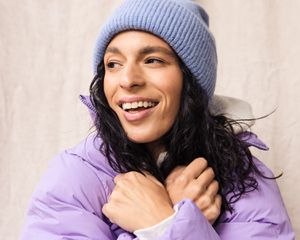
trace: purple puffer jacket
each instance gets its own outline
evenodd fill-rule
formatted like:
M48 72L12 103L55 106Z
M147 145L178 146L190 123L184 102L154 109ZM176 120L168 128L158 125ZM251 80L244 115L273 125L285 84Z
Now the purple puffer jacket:
M109 165L103 156L97 149L99 149L100 140L91 135L74 148L63 151L53 160L34 193L30 204L21 238L23 240L109 240L116 239L121 240L138 239L132 233L128 233L109 221L103 214L101 210L103 205L107 202L107 198L114 189L114 183L113 179L117 174ZM275 180L264 179L257 176L259 189L244 195L234 206L234 213L226 212L221 216L218 224L213 228L192 201L187 199L180 202L178 212L172 224L158 240L246 240L250 239L263 240L277 239L282 240L293 240L295 236ZM254 134L246 132L240 135L249 145L264 150L268 149ZM273 176L270 170L262 163L254 158L257 167L267 176ZM91 105L85 104L92 110Z

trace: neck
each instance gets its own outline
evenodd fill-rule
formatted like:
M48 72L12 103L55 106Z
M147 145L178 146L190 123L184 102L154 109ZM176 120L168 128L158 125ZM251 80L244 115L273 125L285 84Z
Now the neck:
M160 141L154 141L156 142L147 143L146 145L148 149L152 154L152 155L156 161L161 153L166 151L164 146L163 145Z

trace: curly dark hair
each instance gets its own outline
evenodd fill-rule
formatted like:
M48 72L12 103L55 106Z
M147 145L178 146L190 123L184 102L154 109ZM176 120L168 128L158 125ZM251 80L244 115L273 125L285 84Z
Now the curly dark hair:
M240 126L241 122L232 120L222 115L214 116L209 112L208 105L209 100L205 91L201 88L192 74L179 58L179 64L183 74L183 87L181 97L181 103L178 115L172 127L161 139L167 151L165 159L160 167L157 166L156 161L151 153L144 144L135 143L129 140L116 114L109 106L104 93L103 84L105 69L102 61L98 66L97 73L90 86L90 93L93 104L97 112L95 123L97 134L103 141L99 150L104 154L112 168L118 172L136 171L141 173L145 171L150 173L163 183L166 178L175 167L181 165L187 165L193 161L196 157L203 157L208 161L208 165L214 170L215 177L219 184L219 192L222 197L222 205L221 212L228 210L233 211L232 204L239 200L241 196L256 189L258 185L257 181L252 173L256 173L262 175L255 165L246 143L239 138L234 132L233 125Z

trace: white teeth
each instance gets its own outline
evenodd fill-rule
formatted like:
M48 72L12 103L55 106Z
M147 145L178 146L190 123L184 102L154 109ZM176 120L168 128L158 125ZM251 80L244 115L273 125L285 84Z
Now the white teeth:
M131 108L135 109L138 108L138 102L135 102L131 103Z
M124 110L132 108L131 107L131 103L124 103L123 102L122 107Z
M155 106L155 103L154 102L140 101L139 102L123 103L122 106L123 110L136 109L139 107L145 107L143 108L151 107Z

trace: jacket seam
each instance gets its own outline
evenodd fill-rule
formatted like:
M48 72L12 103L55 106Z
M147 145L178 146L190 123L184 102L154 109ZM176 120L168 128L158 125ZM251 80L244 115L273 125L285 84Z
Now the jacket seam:
M87 160L80 156L74 153L69 153L67 154L73 155L80 159L80 160L84 166L90 170L97 178L100 181L103 188L105 192L105 199L106 197L105 201L107 202L107 196L109 196L108 186L107 185L99 175L98 175L93 166L91 166L89 162Z

